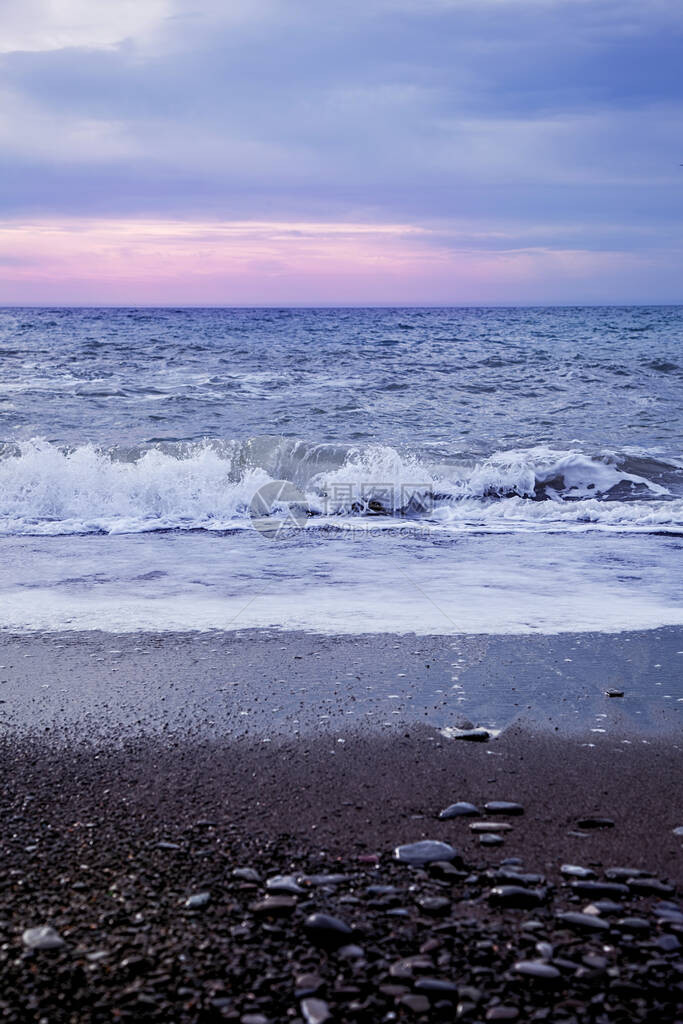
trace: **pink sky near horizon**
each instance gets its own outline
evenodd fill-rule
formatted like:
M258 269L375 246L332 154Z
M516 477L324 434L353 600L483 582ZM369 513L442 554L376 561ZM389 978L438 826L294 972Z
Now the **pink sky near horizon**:
M648 270L642 258L620 252L544 248L462 248L427 228L409 224L255 221L213 222L148 219L61 219L0 222L0 305L425 305L559 303L580 295L579 301L592 302L592 288L599 274L601 295L610 276L618 283Z

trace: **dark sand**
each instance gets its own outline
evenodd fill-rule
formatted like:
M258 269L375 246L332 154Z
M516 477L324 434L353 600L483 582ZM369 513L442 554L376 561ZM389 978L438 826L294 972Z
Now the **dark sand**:
M355 1021L507 1019L590 1022L671 1021L683 1020L683 915L673 910L681 863L683 748L674 710L680 694L681 631L663 630L624 637L443 638L435 637L328 638L255 632L218 636L116 637L99 634L1 638L0 657L4 719L1 754L0 1019L11 1021L242 1021ZM633 868L600 932L565 923L557 913L582 910L600 895L578 892L558 870L566 861L590 867L603 883L614 866ZM463 819L438 821L438 811L454 801L519 800L525 814L499 819L512 825L501 846L483 847ZM457 849L455 867L414 869L393 862L393 846L425 838L446 840ZM307 931L305 921L316 910L346 920L363 955L335 951ZM531 892L521 908L493 907L489 895L503 860L522 860L503 869L543 876L516 882ZM437 730L460 716L505 728L502 736L483 744L447 739ZM261 907L267 877L294 873L304 891L281 906ZM21 942L24 929L44 924L55 927L66 944L53 952L28 951ZM538 980L515 973L515 962L547 956L554 977ZM576 827L587 814L610 818L614 826L597 830ZM196 911L183 906L188 894L210 891L209 905ZM637 868L656 876L652 892L638 891ZM254 868L257 882L231 875L236 866ZM605 687L623 684L625 698L605 698ZM453 673L468 701L454 700ZM422 963L396 966L400 959L418 954ZM310 877L321 874L346 876L336 883Z

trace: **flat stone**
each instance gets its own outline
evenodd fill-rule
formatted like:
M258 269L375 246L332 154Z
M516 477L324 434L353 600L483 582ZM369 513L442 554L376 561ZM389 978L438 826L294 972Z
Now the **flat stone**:
M343 921L335 917L321 913L314 913L305 919L304 928L309 938L314 944L326 948L336 948L348 944L348 940L352 935L352 929Z
M513 968L514 972L523 976L543 981L553 981L560 978L560 971L556 968L542 961L518 961Z
M232 876L244 881L256 883L260 881L260 875L253 868L247 867L240 867L233 869Z
M282 895L283 896L268 896L264 899L250 904L249 908L251 912L259 916L287 916L293 913L297 906L297 902L294 897Z
M670 895L674 893L674 887L655 878L643 877L629 879L627 884L630 891L641 895Z
M258 1013L253 1014L249 1013L250 1014L243 1015L240 1019L242 1024L269 1024L268 1018L262 1014Z
M489 832L498 833L511 831L513 827L509 824L504 822L484 821L479 822L475 822L469 825L470 831L474 833L482 833Z
M448 730L448 738L476 742L487 742L490 738L490 732L482 727L478 727L470 729L462 729L452 728Z
M188 909L200 909L208 905L211 899L211 895L209 891L204 891L192 894L187 898L184 905Z
M180 845L176 843L168 841L159 841L156 845L158 849L169 851L175 851L180 850Z
M480 845L489 846L498 846L504 844L504 837L495 833L486 833L479 836Z
M503 1005L498 1005L488 1009L485 1018L488 1021L509 1021L516 1020L519 1016L519 1010L515 1007Z
M651 929L651 925L647 920L633 916L630 916L619 919L617 923L620 928L626 931L640 933L649 932Z
M540 941L535 944L535 949L539 956L544 960L551 960L554 954L554 948L552 944L546 941Z
M457 856L457 852L450 844L436 840L423 840L410 844L406 844L396 847L394 854L395 859L402 863L413 865L420 865L435 861L451 861Z
M560 921L572 927L589 931L604 931L609 930L610 924L599 917L600 916L577 912L561 912L556 914L556 918Z
M458 993L458 986L450 980L427 977L417 979L414 986L415 991L426 995L434 1000L446 998L451 999L456 997Z
M610 688L605 691L605 696L612 698L619 698L624 696L624 691L617 688Z
M563 864L560 869L561 874L565 876L584 880L593 879L596 877L595 872L589 868L577 865L567 864Z
M417 955L415 956L403 958L391 964L389 968L389 972L392 977L403 979L411 979L416 973L423 972L429 972L434 970L434 965L430 957Z
M27 948L38 951L44 951L57 949L65 946L65 941L54 928L47 925L26 929L22 935L22 941Z
M467 802L461 801L450 805L439 813L438 817L442 820L447 820L462 816L476 816L481 813L476 806Z
M337 951L338 956L350 960L356 960L364 958L365 952L363 948L355 944L348 944L339 948Z
M679 826L678 826L673 829L673 833L674 835L683 837L683 825Z
M595 916L604 915L613 915L623 912L623 904L609 899L601 899L584 906L583 913Z
M523 815L524 811L524 807L519 803L506 801L490 801L485 804L485 809L488 813L493 814Z
M300 1003L302 1015L306 1024L322 1024L331 1019L331 1014L328 1005L325 1001L314 998L306 998Z
M295 877L291 875L281 875L272 877L266 880L266 887L269 891L293 894L299 895L304 893L305 891L298 883Z
M613 867L605 870L605 877L610 880L617 881L627 881L632 878L643 877L651 877L651 872L643 869L627 867Z
M620 897L627 896L629 891L628 887L622 883L616 882L606 882L590 880L572 882L571 889L582 896L593 897Z
M431 915L438 916L446 914L451 908L451 901L444 897L423 897L418 900L418 905L422 911Z
M526 909L538 906L545 902L547 894L545 889L534 889L513 885L503 885L492 888L488 895L489 902L494 905Z
M418 994L408 994L400 997L398 1001L401 1005L405 1006L415 1013L420 1014L428 1012L430 1005L429 999L426 996Z
M615 822L610 818L594 816L589 816L579 820L577 824L580 829L592 829L611 828L615 826Z

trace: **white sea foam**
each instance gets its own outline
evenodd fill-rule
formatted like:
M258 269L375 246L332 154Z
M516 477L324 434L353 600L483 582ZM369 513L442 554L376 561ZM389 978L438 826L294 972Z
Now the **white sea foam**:
M292 478L305 495L310 515L304 523L310 530L344 519L348 526L391 520L457 531L595 530L677 532L683 529L682 473L673 460L663 463L639 457L635 473L627 457L611 453L587 454L578 450L558 451L544 447L499 452L480 460L462 457L432 463L387 446L371 445L361 449L266 437L244 441L165 444L132 451L102 451L89 444L67 450L40 440L6 448L0 459L0 535L46 535L147 532L167 529L222 531L250 526L250 504L256 491L273 479ZM661 481L671 479L677 484L677 494Z

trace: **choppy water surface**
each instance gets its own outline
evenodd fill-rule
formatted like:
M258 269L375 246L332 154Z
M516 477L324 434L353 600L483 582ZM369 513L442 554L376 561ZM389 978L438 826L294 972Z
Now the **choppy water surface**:
M9 628L218 628L235 625L277 625L330 631L511 632L638 628L682 622L680 556L683 527L683 308L405 310L0 310L0 625ZM291 495L268 487L275 480L293 481ZM267 522L292 526L275 541ZM255 508L257 491L268 499Z

